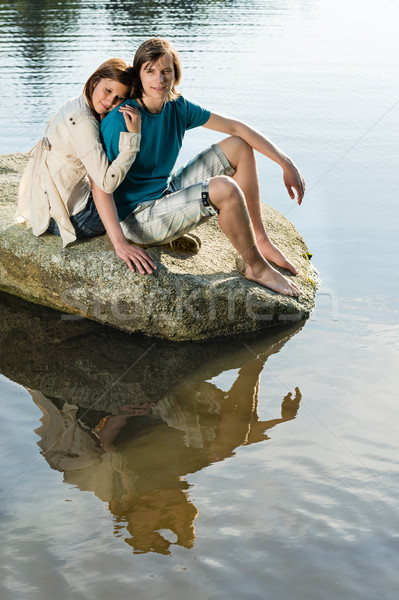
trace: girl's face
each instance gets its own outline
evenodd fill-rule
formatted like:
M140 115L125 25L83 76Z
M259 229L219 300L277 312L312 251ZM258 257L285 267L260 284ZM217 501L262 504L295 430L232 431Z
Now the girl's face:
M143 98L157 100L163 103L170 92L174 83L174 72L173 59L170 54L165 54L159 58L157 62L152 65L148 62L142 65L140 72L140 77L143 90Z
M92 103L96 112L103 117L114 108L126 100L130 91L128 87L117 81L107 78L101 78L95 85L92 96Z

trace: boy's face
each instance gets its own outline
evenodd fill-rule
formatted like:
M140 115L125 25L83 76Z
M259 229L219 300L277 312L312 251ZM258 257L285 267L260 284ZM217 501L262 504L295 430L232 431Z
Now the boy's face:
M146 63L141 67L140 76L143 89L143 98L158 100L162 102L166 99L174 83L174 69L172 56L169 54L165 54L158 59L154 64Z

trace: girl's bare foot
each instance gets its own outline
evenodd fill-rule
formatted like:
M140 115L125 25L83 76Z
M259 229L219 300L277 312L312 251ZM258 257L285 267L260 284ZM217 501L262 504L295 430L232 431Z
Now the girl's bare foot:
M303 293L294 283L290 281L267 263L265 260L264 263L252 267L247 264L245 271L245 277L249 280L259 284L273 291L287 296L298 297Z
M298 271L294 265L290 262L278 248L267 239L258 240L258 245L260 252L265 259L272 262L277 265L291 272L292 274L297 275Z

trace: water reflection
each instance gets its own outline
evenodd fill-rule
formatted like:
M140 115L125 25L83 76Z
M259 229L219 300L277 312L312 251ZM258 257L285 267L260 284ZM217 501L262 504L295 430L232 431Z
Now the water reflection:
M269 430L277 425L295 418L302 397L298 388L281 399L276 399L275 418L265 421L258 418L258 392L261 373L269 356L278 351L302 326L238 339L196 343L174 344L121 334L87 321L63 320L57 312L34 306L6 295L0 295L0 372L27 387L43 415L40 428L36 430L43 455L51 467L64 473L64 482L90 492L107 504L114 517L116 535L123 538L136 552L156 552L168 554L173 543L190 548L195 539L194 521L198 511L189 497L187 475L233 455L238 447L267 440ZM233 369L234 381L226 392L222 374Z
M42 136L45 125L58 107L69 98L79 94L88 76L101 63L112 55L132 60L135 49L146 39L155 35L172 39L180 53L184 68L184 90L195 101L201 101L209 107L223 107L226 103L226 89L230 89L232 77L240 94L236 95L235 103L242 103L241 109L254 99L244 93L249 84L248 65L253 65L256 57L256 40L264 41L266 31L287 12L276 0L265 2L247 3L243 0L108 0L94 3L83 0L44 0L40 2L0 0L0 72L6 92L0 100L1 111L0 120L2 135L0 142L3 152L26 151ZM19 106L28 107L29 113L16 111ZM205 84L207 97L202 96Z
M64 40L69 33L76 32L76 26L82 7L74 0L63 0L62 7L58 1L52 0L42 0L38 2L32 2L28 0L19 0L17 4L8 2L0 1L0 9L3 23L0 27L4 30L6 36L10 38L8 42L8 50L10 50L9 43L12 42L12 55L19 58L18 67L24 71L32 71L28 74L36 80L43 70L46 73L54 67L49 57L60 52L57 48L61 36Z
M173 31L173 37L198 36L198 28L212 26L212 17L216 12L218 16L223 9L230 8L232 4L231 0L220 0L216 3L212 0L120 0L104 4L106 15L115 28L124 33L130 32L134 35L144 36L143 29L153 36L163 35L167 36Z

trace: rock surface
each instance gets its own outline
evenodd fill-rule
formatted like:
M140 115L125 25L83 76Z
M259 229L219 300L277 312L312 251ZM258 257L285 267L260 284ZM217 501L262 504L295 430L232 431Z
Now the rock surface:
M198 254L192 255L168 251L165 247L151 248L150 252L158 268L152 276L143 276L130 272L125 265L115 254L107 236L79 241L63 250L59 237L46 234L37 239L26 225L13 224L19 179L27 161L26 154L0 155L0 289L30 301L101 322L129 332L142 332L147 335L177 340L196 340L247 332L288 322L296 322L309 316L313 308L317 284L317 272L307 258L308 249L302 238L290 222L274 209L264 205L263 212L267 230L272 240L300 270L295 280L304 292L299 299L279 295L245 279L239 271L238 255L220 229L216 219L211 219L197 228L194 233L201 238L202 247Z

